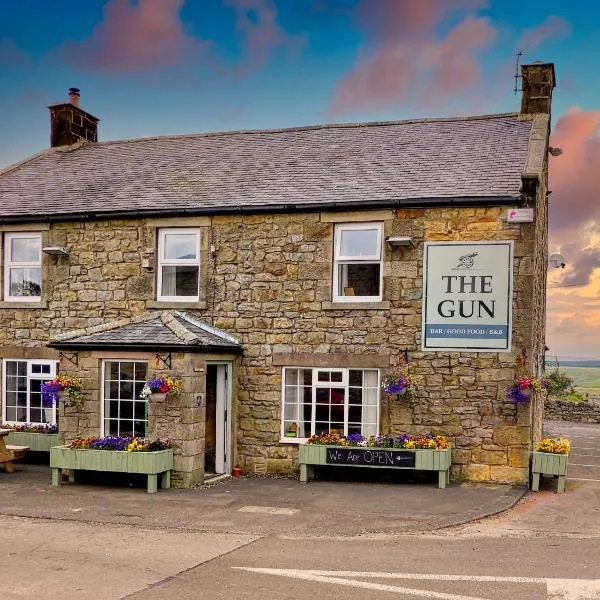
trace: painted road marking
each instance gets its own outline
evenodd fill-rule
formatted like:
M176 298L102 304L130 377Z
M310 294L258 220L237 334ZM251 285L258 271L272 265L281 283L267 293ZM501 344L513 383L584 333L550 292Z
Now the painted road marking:
M245 506L238 509L238 512L254 513L269 514L280 515L284 515L288 516L299 512L299 509L283 508L279 507L263 506L250 506Z
M596 468L600 467L600 464L591 464L573 463L569 463L569 467L570 466L589 467Z
M239 570L268 575L274 575L325 583L382 591L392 592L438 600L490 600L485 598L395 586L364 581L354 578L399 579L422 581L445 581L534 584L545 584L547 588L547 600L600 600L600 579L575 579L512 577L454 575L376 572L332 571L262 568L244 567L232 567Z
M568 481L581 481L596 482L600 482L600 479L583 478L569 477L568 476Z

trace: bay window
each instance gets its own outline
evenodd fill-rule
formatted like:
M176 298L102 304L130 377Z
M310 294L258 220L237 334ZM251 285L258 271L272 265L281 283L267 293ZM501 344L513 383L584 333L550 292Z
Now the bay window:
M331 432L346 435L357 433L368 436L377 434L379 425L379 371L375 369L315 368L294 368L286 367L283 371L282 439L289 441L293 439L304 439L313 435Z

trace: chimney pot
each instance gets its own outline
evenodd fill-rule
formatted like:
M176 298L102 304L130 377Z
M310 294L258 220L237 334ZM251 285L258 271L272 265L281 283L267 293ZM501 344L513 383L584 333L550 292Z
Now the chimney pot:
M72 105L79 106L80 90L79 88L71 87L68 94Z

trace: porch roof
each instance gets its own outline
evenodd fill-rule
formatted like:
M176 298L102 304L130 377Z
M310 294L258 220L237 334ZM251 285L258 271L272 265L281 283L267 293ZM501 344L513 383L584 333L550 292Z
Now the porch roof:
M157 350L187 352L217 352L240 353L242 348L237 339L231 335L207 324L183 312L173 311L162 311L114 321L100 325L61 334L52 339L49 346L59 349L119 349L153 351Z

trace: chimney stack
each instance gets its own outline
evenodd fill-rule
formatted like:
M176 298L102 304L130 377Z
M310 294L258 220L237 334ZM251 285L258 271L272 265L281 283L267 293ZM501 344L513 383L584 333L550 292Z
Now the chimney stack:
M546 63L537 62L521 66L522 80L522 91L521 114L531 114L540 113L551 114L551 109L552 91L556 85L556 81L554 67L554 63Z
M68 93L70 101L49 106L51 125L51 130L50 143L51 147L64 146L69 146L81 141L97 142L97 135L99 119L83 110L79 106L80 94L80 89L71 87Z

